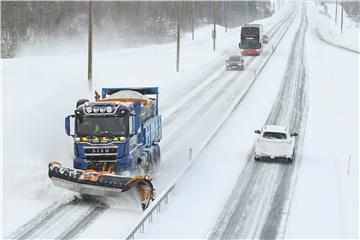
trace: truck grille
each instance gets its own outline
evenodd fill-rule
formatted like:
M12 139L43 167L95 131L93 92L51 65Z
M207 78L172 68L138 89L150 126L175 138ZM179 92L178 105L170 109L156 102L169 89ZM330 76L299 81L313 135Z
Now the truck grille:
M84 147L85 151L85 157L89 160L114 160L116 159L117 151L117 147L115 146L100 147L96 146L97 147Z
M98 156L90 156L86 155L86 159L88 160L95 161L101 161L112 160L116 160L116 155L112 155Z

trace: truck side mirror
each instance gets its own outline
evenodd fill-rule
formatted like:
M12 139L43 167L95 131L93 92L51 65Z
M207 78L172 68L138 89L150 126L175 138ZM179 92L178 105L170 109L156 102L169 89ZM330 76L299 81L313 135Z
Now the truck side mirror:
M295 137L298 136L298 133L295 132L290 135Z
M135 116L131 115L129 117L129 134L130 136L135 134L136 133L135 124Z
M254 131L256 134L260 134L262 132L260 130L256 130Z
M75 115L70 115L65 118L65 130L67 135L69 136L73 136L75 135L74 132Z

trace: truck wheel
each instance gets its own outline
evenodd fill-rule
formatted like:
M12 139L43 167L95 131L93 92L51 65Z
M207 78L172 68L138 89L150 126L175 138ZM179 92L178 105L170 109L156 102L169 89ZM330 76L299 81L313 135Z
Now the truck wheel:
M157 145L154 145L154 163L155 167L158 167L160 164L161 158L161 154L159 145L155 144Z
M260 159L260 158L255 156L254 159L255 161L259 161Z
M145 152L143 156L140 158L138 160L139 174L142 175L148 174L152 171L153 165L152 167L153 163L151 158L151 154L147 152Z
M150 153L148 153L147 156L147 160L145 166L145 172L146 174L150 174L153 170L154 164L154 158L153 160L154 154Z

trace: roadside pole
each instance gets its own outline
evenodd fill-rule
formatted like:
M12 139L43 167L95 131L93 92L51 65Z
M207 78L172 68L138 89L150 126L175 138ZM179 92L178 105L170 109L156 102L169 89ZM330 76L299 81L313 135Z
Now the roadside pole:
M180 33L181 17L181 0L179 0L178 3L178 13L177 30L177 46L176 63L176 72L179 72L179 68L180 54Z
M228 24L228 0L225 0L224 3L224 10L225 26L225 31L227 34Z
M194 40L194 36L195 22L195 0L193 0L192 3L192 40Z
M88 88L90 92L92 89L92 49L92 26L93 24L92 19L93 11L92 0L90 0L88 3Z
M342 4L340 5L342 5L341 18L341 33L343 33L343 11L344 11L343 7L344 1L342 0Z
M336 0L335 5L335 25L337 25L337 7L338 3L337 5L337 0Z
M216 2L217 1L213 0L213 22L214 20L213 26L214 24L213 29L212 35L213 41L213 51L215 51L216 47L216 41L215 43L216 37Z

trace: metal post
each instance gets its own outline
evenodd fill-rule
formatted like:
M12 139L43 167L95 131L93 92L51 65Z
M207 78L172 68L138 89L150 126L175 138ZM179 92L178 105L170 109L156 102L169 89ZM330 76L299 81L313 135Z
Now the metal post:
M228 4L228 0L225 0L224 3L224 11L225 25L225 32L227 32L228 24L228 13L227 9L228 10L227 6Z
M195 21L195 0L193 0L192 5L192 40L194 40L194 35Z
M92 21L93 9L92 4L92 0L90 0L88 6L88 87L91 92L92 86L92 25L93 25Z
M177 31L177 47L176 64L176 72L179 72L180 55L180 32L181 16L181 0L179 0L178 3L178 14Z
M272 3L272 9L273 15L275 13L276 9L275 10L276 4L275 5L276 1L277 0L273 0Z
M214 24L213 28L214 27L212 36L213 38L213 50L214 52L216 48L215 44L217 43L215 42L216 36L216 5L215 7L216 2L217 1L213 0L213 16Z
M337 0L336 0L335 5L335 25L337 25Z
M342 6L341 19L341 33L343 33L343 10L344 12L343 5L343 0L342 1Z
M149 223L152 223L153 217L152 213L150 213L149 218Z

